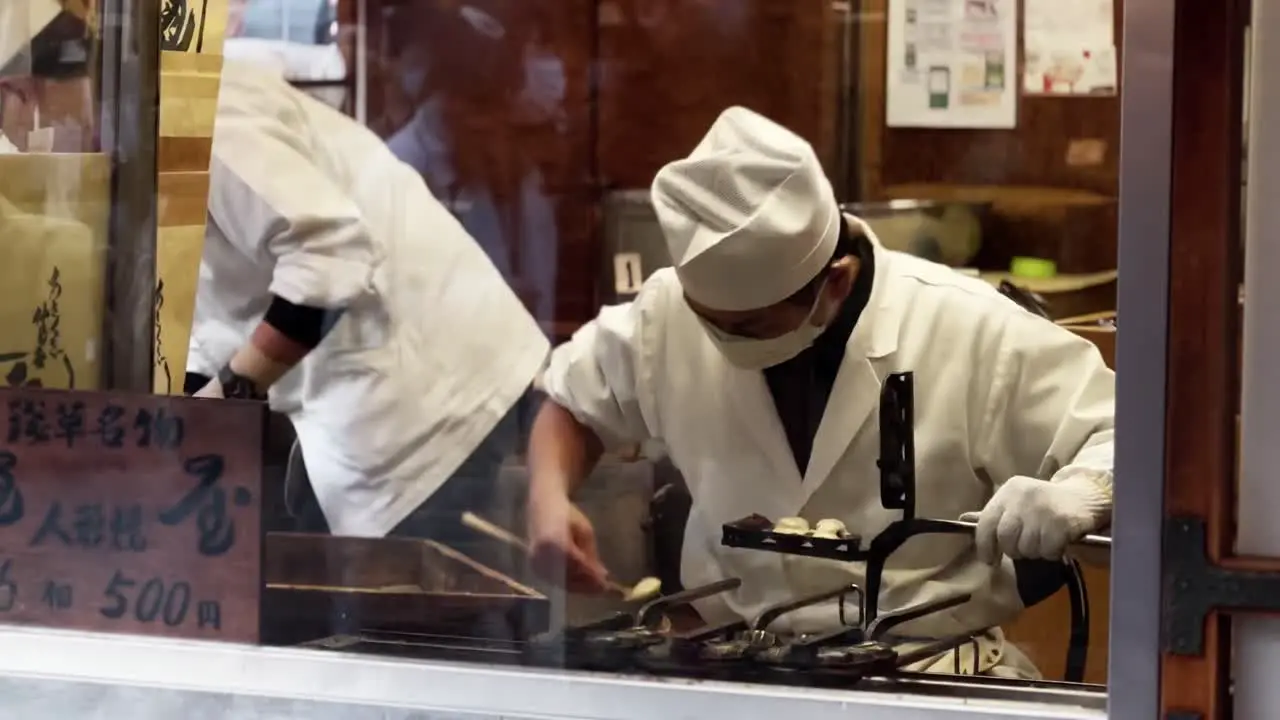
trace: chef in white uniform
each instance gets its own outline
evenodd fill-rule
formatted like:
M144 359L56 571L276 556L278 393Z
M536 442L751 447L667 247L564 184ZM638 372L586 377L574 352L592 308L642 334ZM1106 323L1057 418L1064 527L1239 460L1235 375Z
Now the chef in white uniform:
M888 563L879 607L886 611L968 592L971 602L903 626L905 636L926 639L982 630L978 656L966 645L961 670L1034 677L1037 671L998 630L1021 611L1011 559L1060 557L1070 539L1108 525L1112 500L1114 376L1092 344L1022 309L986 284L929 262L884 249L861 220L841 213L811 145L790 131L744 108L725 110L690 156L668 164L655 177L651 196L675 267L655 272L632 303L607 308L553 353L543 381L549 398L536 419L531 440L530 537L534 564L582 591L600 590L605 577L590 524L569 499L606 447L660 439L688 483L693 502L684 540L681 574L686 588L733 576L744 580L741 589L698 604L707 622L753 618L770 605L853 582L865 586L863 566L720 547L721 524L751 515L839 519L854 533L870 539L902 515L882 507L879 494L877 406L882 381L893 372L915 373L917 515L947 519L981 511L975 542L951 536L922 536L909 541ZM783 617L784 629L808 631L835 626L833 604ZM955 659L949 654L916 667L949 672Z
M483 507L493 493L502 457L517 447L516 415L549 350L549 342L479 246L428 190L420 175L394 157L379 138L362 125L292 87L266 67L228 61L223 72L214 137L209 212L190 350L188 391L205 397L269 395L271 407L292 419L324 522L334 534L378 537L388 535L437 536L460 529L460 511Z

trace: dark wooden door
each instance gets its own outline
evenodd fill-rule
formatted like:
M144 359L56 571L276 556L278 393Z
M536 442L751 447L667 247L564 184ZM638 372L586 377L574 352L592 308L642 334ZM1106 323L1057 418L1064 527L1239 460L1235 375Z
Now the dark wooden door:
M1230 618L1243 597L1235 583L1248 583L1246 577L1209 582L1213 572L1280 569L1280 562L1236 557L1233 551L1235 535L1235 486L1240 398L1241 166L1244 29L1248 20L1248 0L1179 0L1175 11L1166 414L1164 613L1161 674L1161 714L1168 720L1229 717ZM1203 551L1207 564L1198 569L1193 561ZM1208 608L1199 626L1200 603Z

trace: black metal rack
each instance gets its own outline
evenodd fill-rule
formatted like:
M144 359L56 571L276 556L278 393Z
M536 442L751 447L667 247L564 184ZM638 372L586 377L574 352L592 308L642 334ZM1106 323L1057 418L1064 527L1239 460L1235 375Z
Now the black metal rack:
M879 471L881 503L886 509L902 511L903 518L892 523L864 546L862 537L857 535L829 538L776 532L769 526L762 526L760 518L751 516L722 526L722 546L852 562L862 562L867 564L863 626L876 621L878 613L878 597L885 565L889 557L911 538L923 534L946 534L973 535L973 525L959 521L915 518L916 498L914 455L914 384L912 372L890 374L881 389L879 413L880 447Z
M861 624L865 628L874 624L879 614L878 603L884 569L889 557L912 537L928 534L973 535L974 524L952 520L917 518L914 437L914 378L911 372L889 374L881 390L879 413L880 447L879 471L881 503L886 509L902 511L902 519L895 521L864 545L863 537L852 534L837 538L774 532L771 522L756 515L722 525L722 546L866 564L866 583ZM1068 559L1063 561L1021 560L1015 562L1024 605L1031 606L1065 586L1070 595L1072 629L1067 656L1066 680L1082 683L1087 653L1089 626L1087 594L1078 563ZM1037 582L1024 582L1023 578L1033 578Z

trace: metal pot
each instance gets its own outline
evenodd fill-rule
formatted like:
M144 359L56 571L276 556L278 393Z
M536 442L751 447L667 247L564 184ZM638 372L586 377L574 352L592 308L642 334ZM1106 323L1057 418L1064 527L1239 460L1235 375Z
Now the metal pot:
M992 208L990 203L925 200L892 200L880 202L842 204L841 210L864 220L886 248L904 252L954 267L964 266L975 257L981 246L983 225Z

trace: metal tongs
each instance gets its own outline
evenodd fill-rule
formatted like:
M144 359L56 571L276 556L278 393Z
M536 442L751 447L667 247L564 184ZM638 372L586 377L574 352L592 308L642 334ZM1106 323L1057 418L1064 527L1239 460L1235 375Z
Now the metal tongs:
M865 626L847 627L826 633L804 636L791 643L773 649L763 659L770 662L802 667L848 664L854 658L873 649L888 650L887 637L894 628L911 621L965 604L972 598L968 592L926 602L882 614ZM971 635L962 634L957 636L929 643L928 648L936 648L935 656L971 641ZM891 658L898 657L895 650Z
M741 586L741 579L730 578L659 598L644 605L629 624L614 620L596 624L582 632L575 639L575 649L584 665L598 669L616 669L627 667L636 660L636 653L661 645L670 638L670 632L663 625L670 611L718 594L735 590Z
M839 621L842 627L832 635L862 630L856 626L850 627L845 605L847 596L857 595L859 611L863 604L862 590L857 585L844 584L798 599L785 601L767 608L750 624L742 620L736 620L722 625L706 627L672 637L671 651L674 656L685 660L712 663L739 663L783 644L779 636L768 628L779 618L789 613L830 600L839 600Z

